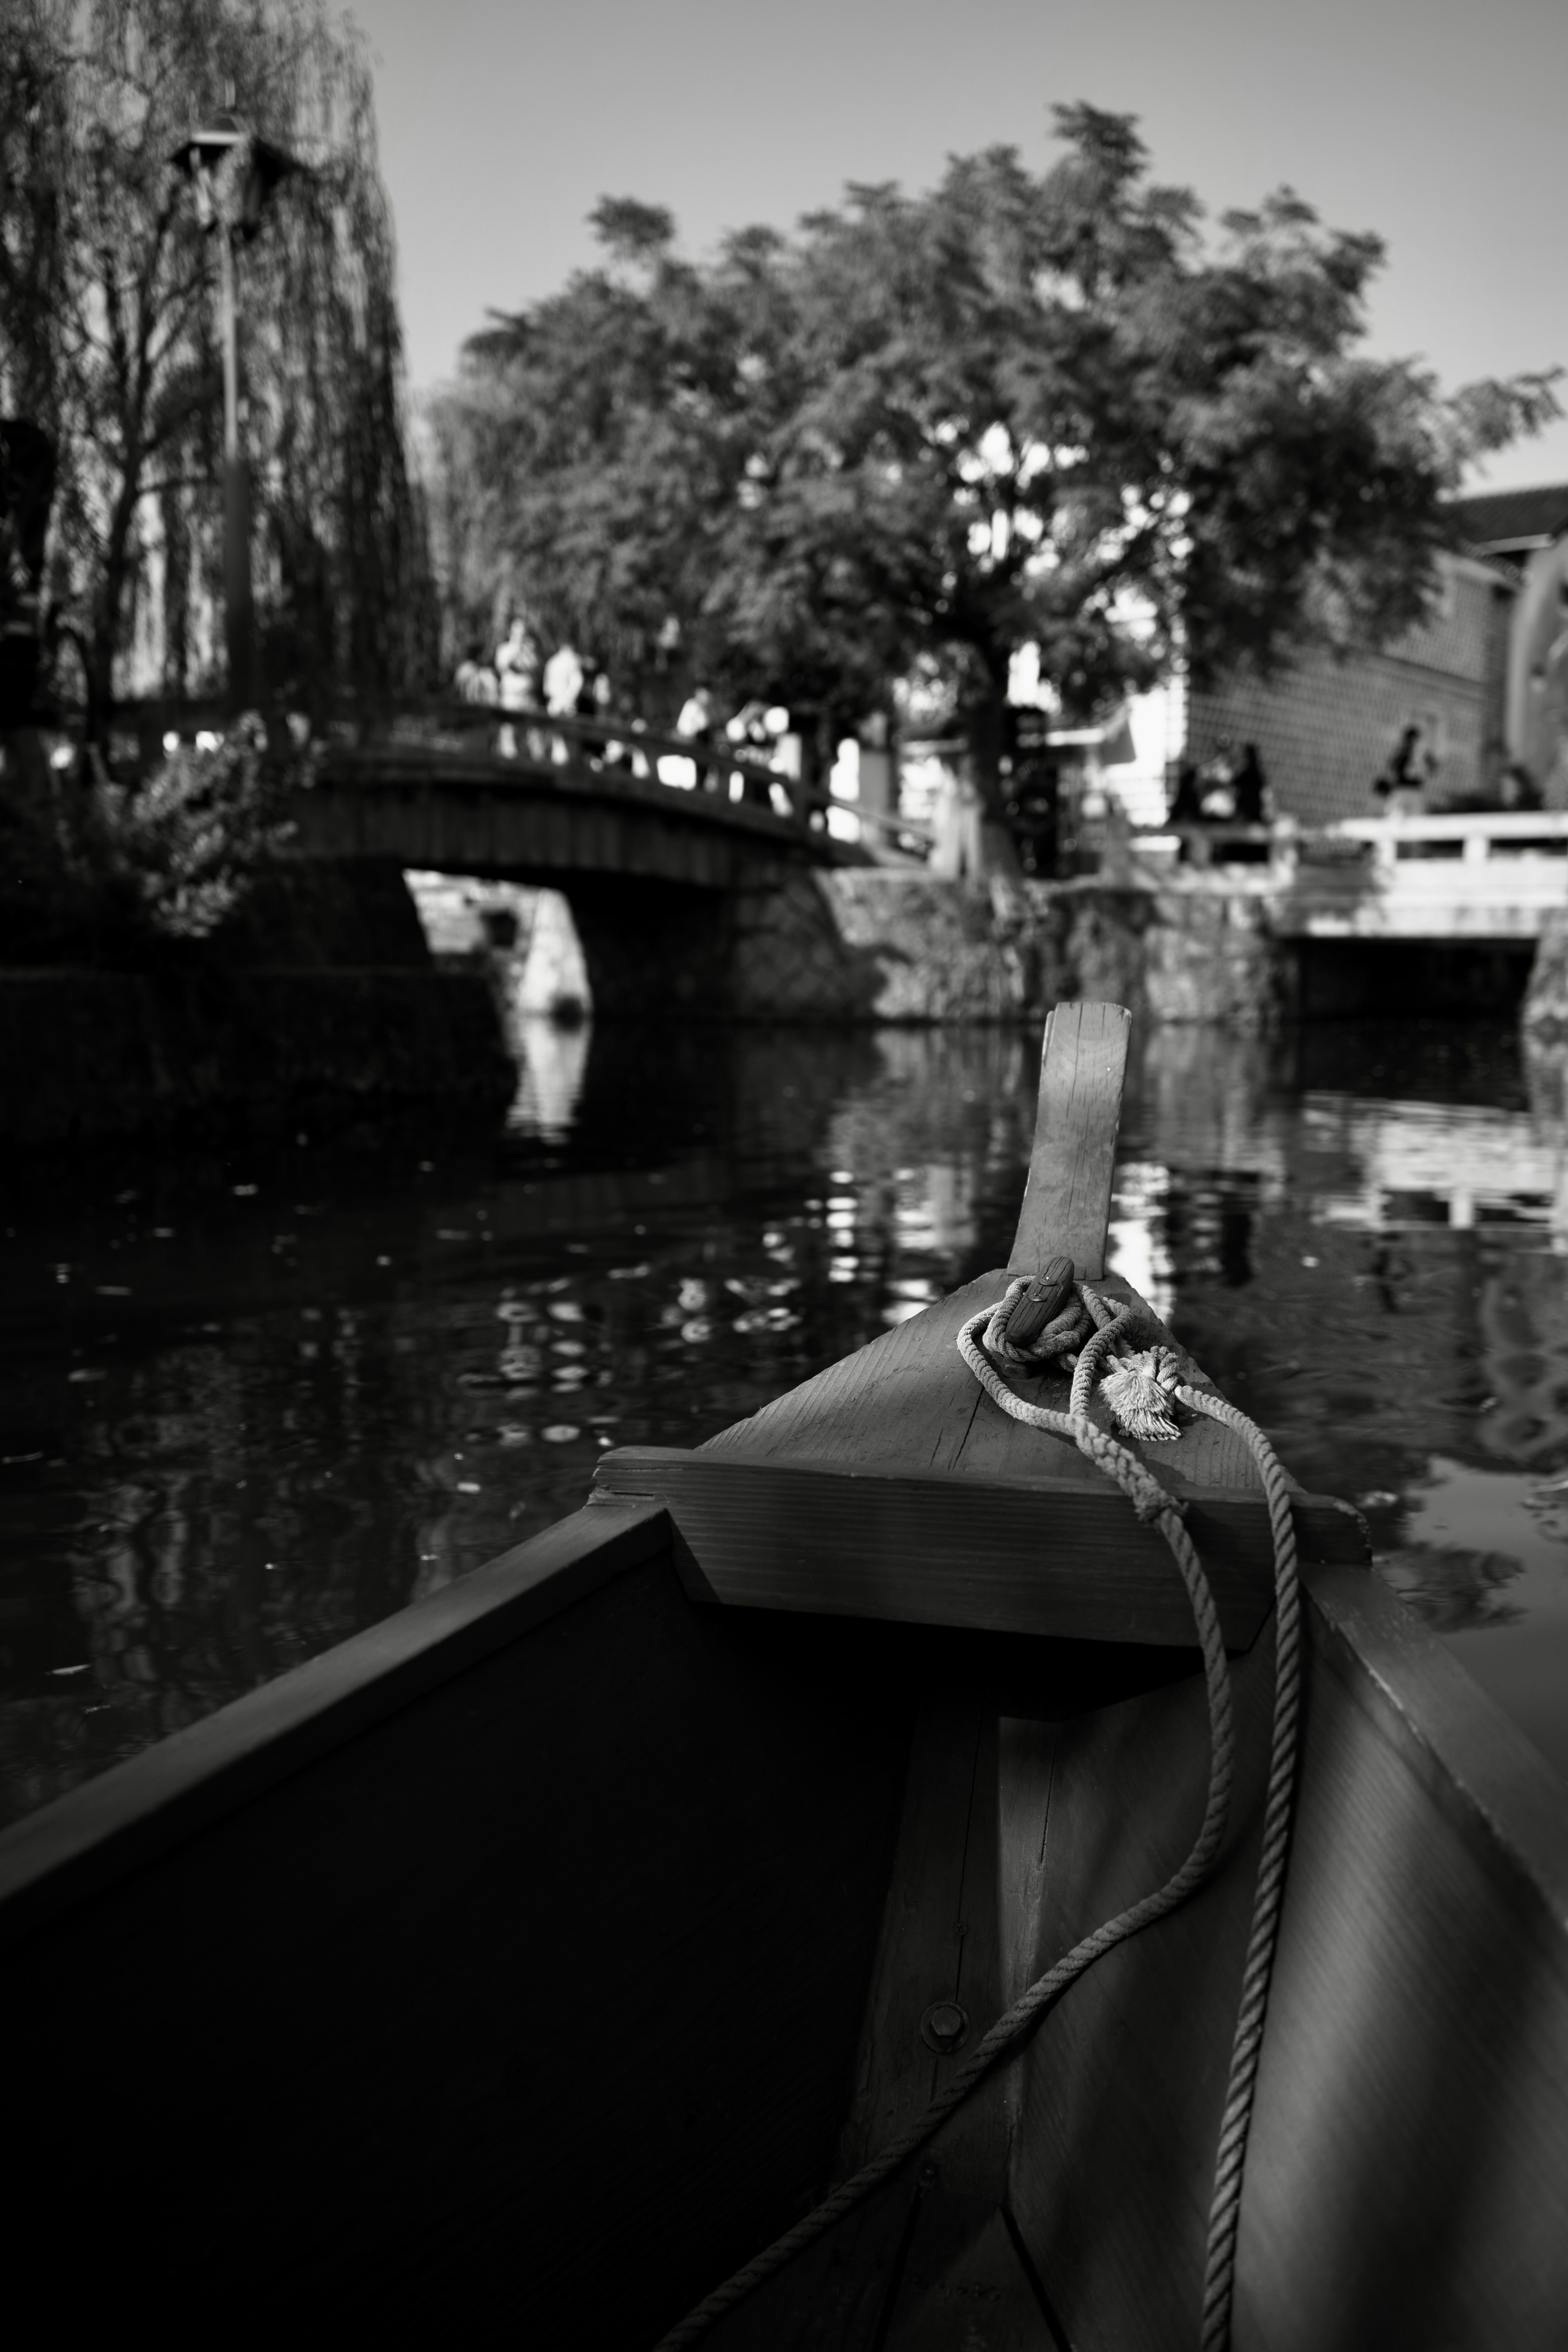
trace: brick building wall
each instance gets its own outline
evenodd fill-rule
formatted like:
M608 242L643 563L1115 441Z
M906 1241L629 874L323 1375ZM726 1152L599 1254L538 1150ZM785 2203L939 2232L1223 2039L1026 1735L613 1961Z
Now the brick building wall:
M1492 789L1501 761L1501 660L1512 593L1493 570L1464 557L1446 560L1443 602L1431 621L1384 655L1310 656L1271 682L1242 678L1190 697L1186 756L1201 762L1223 742L1256 743L1279 812L1316 824L1377 812L1371 788L1407 725L1418 724L1437 761L1428 804Z

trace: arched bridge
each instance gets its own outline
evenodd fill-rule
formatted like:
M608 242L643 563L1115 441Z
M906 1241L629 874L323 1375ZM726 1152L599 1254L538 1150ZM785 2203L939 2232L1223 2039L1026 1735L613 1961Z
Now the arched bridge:
M306 856L364 860L543 885L563 891L573 908L596 1008L605 1013L745 1010L744 944L766 934L776 966L788 934L812 930L821 900L808 880L813 866L867 860L868 852L828 833L826 808L812 788L723 741L660 736L616 719L584 720L461 704L398 721L381 740L329 743L311 788L296 802L296 852ZM803 969L829 952L823 940L802 938Z

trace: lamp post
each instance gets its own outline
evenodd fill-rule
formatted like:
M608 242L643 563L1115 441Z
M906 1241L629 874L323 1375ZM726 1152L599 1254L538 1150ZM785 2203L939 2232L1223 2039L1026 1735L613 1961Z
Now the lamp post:
M267 200L282 179L305 168L294 158L258 136L232 111L232 90L229 106L206 127L193 132L170 159L194 185L201 225L218 240L221 338L224 373L225 626L229 709L233 717L254 706L257 698L250 547L250 490L248 463L241 440L237 338L237 247L258 235Z

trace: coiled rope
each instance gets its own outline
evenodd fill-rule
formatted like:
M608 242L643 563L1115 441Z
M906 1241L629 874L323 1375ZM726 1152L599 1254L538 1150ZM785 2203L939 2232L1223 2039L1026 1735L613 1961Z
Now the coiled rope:
M1293 1808L1300 1702L1300 1612L1296 1538L1285 1475L1264 1432L1226 1400L1183 1384L1175 1391L1179 1402L1232 1427L1247 1442L1260 1472L1273 1536L1276 1613L1275 1685L1270 1753L1259 1864L1219 2142L1207 2239L1201 2341L1203 2352L1226 2352L1229 2338L1244 2168L1285 1883Z
M1235 1735L1230 1680L1215 1603L1194 1548L1182 1522L1181 1507L1129 1450L1089 1418L1087 1405L1097 1369L1130 1318L1131 1311L1084 1288L1040 1335L1029 1355L1042 1360L1076 1347L1092 1321L1096 1328L1079 1355L1067 1415L1027 1403L1003 1381L977 1341L982 1327L1001 1321L997 1338L1005 1342L1006 1313L1025 1286L1015 1283L998 1310L984 1310L963 1325L957 1342L965 1361L1001 1408L1020 1422L1068 1436L1127 1493L1139 1517L1159 1527L1173 1552L1192 1607L1204 1664L1209 1733L1209 1771L1204 1811L1194 1843L1169 1881L1082 1938L994 2022L919 2119L782 2236L716 2289L660 2339L655 2352L680 2352L701 2340L713 2325L849 2213L915 2154L1064 1991L1105 1953L1179 1906L1208 1876L1226 1832L1234 1772Z
M1172 1351L1158 1347L1121 1368L1149 1398L1163 1391L1185 1407L1227 1425L1245 1440L1258 1468L1272 1532L1276 1611L1275 1690L1260 1858L1217 2151L1206 2246L1200 2341L1203 2352L1225 2352L1229 2341L1244 2168L1288 1862L1300 1722L1300 1616L1296 1538L1285 1473L1262 1429L1224 1399L1184 1381ZM1074 1439L1091 1460L1100 1461L1083 1427L1090 1386L1106 1352L1121 1339L1131 1309L1117 1307L1083 1286L1031 1347L1020 1351L1006 1338L1007 1317L1027 1286L1016 1280L994 1309L972 1318L960 1334L959 1349L985 1389L1011 1417ZM1097 1328L1079 1358L1067 1416L1025 1403L999 1378L973 1337L984 1322L986 1349L1012 1362L1042 1363L1070 1349L1092 1320ZM1100 1444L1114 1444L1095 1429Z

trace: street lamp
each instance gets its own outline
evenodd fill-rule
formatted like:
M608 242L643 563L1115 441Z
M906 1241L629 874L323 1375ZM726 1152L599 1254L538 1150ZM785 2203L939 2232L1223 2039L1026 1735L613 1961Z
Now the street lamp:
M307 168L288 153L256 135L232 110L232 90L229 107L175 150L170 160L194 184L201 226L218 236L225 404L225 562L226 642L230 713L237 716L255 704L253 599L250 566L249 475L240 436L238 381L236 246L256 237L267 201L282 180Z

